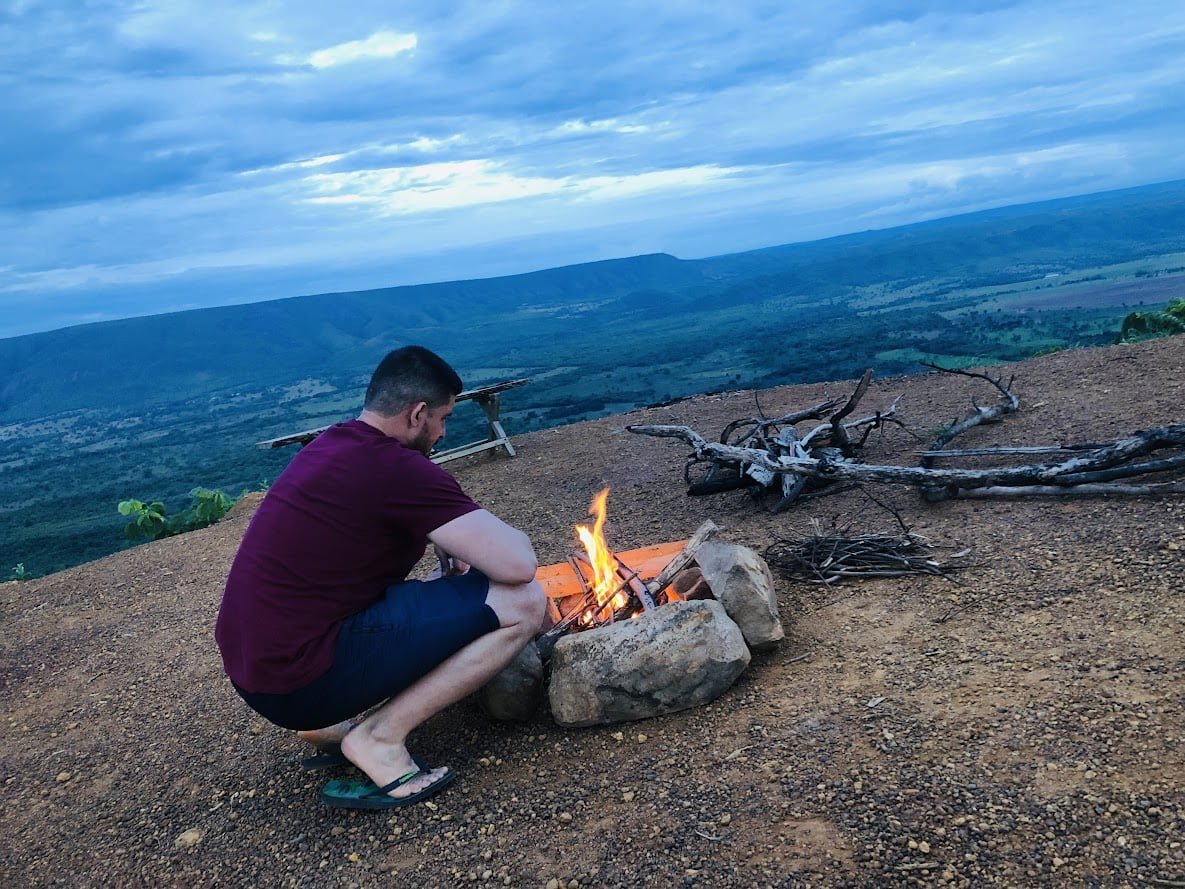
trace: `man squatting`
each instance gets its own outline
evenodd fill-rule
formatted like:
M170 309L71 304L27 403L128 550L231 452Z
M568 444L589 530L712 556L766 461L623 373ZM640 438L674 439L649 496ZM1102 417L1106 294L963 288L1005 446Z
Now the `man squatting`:
M227 580L215 632L226 672L243 701L262 716L323 749L339 743L342 755L368 776L370 781L330 781L321 792L328 805L350 808L392 808L424 800L454 780L451 769L424 767L406 748L407 735L430 717L482 686L508 664L537 632L545 614L544 592L534 579L538 562L528 537L480 507L427 455L442 436L463 382L448 363L424 347L408 346L389 353L374 371L359 418L330 427L302 449L271 486L246 531ZM445 570L427 581L407 580L430 541ZM377 705L377 709L356 726L347 720Z

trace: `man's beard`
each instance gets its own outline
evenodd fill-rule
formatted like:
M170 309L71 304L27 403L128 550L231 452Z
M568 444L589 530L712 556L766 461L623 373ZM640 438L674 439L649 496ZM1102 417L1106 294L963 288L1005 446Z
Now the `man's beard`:
M424 428L411 443L411 447L427 456L430 454L436 442L432 437L431 431L427 428Z

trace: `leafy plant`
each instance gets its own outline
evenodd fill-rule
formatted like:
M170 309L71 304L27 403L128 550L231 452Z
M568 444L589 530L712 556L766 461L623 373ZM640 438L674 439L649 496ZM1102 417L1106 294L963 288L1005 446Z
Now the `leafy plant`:
M1131 312L1124 318L1117 342L1127 343L1185 333L1185 299L1176 299L1169 302L1163 310L1150 312Z
M227 513L237 500L221 491L197 487L189 491L194 500L187 509L172 515L166 515L164 503L158 501L147 503L133 499L121 501L118 506L119 513L132 519L125 528L125 535L132 540L142 539L155 540L205 527L217 521Z
M222 491L196 487L189 492L195 500L189 508L176 517L178 528L177 532L191 530L207 526L221 519L237 501Z
M164 504L159 501L147 503L134 499L119 502L118 507L119 514L132 519L125 527L125 536L130 540L144 539L154 540L168 535L168 521L164 512Z
M30 578L30 574L26 569L23 563L19 563L13 567L11 574L11 579L15 581L23 581Z

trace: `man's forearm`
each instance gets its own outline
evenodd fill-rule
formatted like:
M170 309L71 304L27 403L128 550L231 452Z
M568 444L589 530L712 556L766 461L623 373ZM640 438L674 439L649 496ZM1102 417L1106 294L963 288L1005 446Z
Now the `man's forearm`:
M528 537L522 532L508 525L485 510L479 510L460 517L437 529L429 535L432 542L454 558L472 565L496 583L511 585L525 584L533 580L538 564L533 548Z

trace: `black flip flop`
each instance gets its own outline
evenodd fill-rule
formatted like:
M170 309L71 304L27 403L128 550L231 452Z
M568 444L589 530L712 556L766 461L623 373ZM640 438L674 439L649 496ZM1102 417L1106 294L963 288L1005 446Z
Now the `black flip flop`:
M313 771L348 765L352 765L342 752L339 744L333 744L316 747L316 753L301 760L301 765L304 770Z
M390 791L411 782L425 773L423 769L419 768L379 788L368 779L331 780L321 789L321 798L328 805L335 808L381 810L407 807L432 797L453 782L456 776L451 770L446 770L444 774L422 790L404 797L396 798L389 796Z

